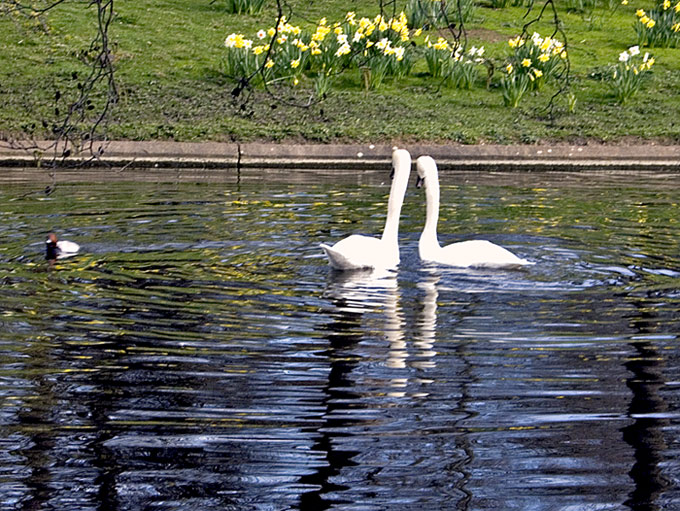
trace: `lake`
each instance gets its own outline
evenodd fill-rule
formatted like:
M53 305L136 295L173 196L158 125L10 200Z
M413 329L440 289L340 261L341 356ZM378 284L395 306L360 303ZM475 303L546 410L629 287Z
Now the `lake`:
M680 173L442 173L442 202L439 235L441 243L486 238L537 264L519 271L475 271L424 265L417 258L417 243L425 214L423 190L409 187L400 225L401 264L397 272L380 274L332 272L319 246L353 233L380 235L389 191L389 171L322 179L309 172L246 173L241 176L168 171L132 175L103 170L101 174L70 175L46 195L44 182L8 170L0 184L0 499L6 510L438 510L658 510L680 508L680 210ZM49 265L44 258L45 236L50 231L82 245L81 254Z

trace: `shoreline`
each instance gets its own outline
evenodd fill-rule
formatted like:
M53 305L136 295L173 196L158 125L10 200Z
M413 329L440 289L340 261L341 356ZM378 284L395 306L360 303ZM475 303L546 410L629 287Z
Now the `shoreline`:
M192 142L148 141L111 141L104 143L103 155L90 161L89 152L67 159L71 168L79 163L88 168L102 166L129 169L192 169L233 170L249 169L346 171L381 170L391 161L392 144L303 144ZM568 171L591 170L631 171L680 171L680 145L658 145L654 144L614 145L589 144L585 145L450 145L415 143L403 143L398 146L409 150L414 159L423 154L434 157L441 171ZM23 149L30 144L17 142L18 147L10 147L9 142L0 142L0 167L32 169L40 167L40 161L48 161L54 157L54 150L49 150L49 142L30 142L34 148Z

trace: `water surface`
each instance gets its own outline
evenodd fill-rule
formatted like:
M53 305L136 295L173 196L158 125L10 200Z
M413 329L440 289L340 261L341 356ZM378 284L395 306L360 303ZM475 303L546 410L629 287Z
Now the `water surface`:
M459 509L464 510L654 510L680 507L678 425L680 270L678 195L680 176L653 174L443 174L440 238L444 243L484 236L537 263L523 271L467 271L422 265L417 259L417 239L424 220L424 193L409 188L401 224L402 264L397 272L379 275L331 272L318 246L356 232L378 234L382 228L389 184L382 174L320 181L312 174L280 173L270 180L255 172L242 178L210 176L198 182L173 174L106 175L109 182L72 175L47 195L40 180L7 179L0 189L0 502L10 510L170 509L343 510ZM44 235L51 230L82 245L82 254L50 266L43 260Z

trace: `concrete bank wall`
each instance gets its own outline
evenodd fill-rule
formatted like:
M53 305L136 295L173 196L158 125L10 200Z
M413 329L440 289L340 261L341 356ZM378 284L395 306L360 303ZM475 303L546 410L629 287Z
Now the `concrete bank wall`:
M311 170L370 170L383 169L389 165L392 147L388 145L356 144L347 145L333 144L303 144L299 145L251 143L241 144L206 142L202 143L113 141L105 144L101 155L89 163L139 169L150 168L181 168L214 169L259 168ZM594 170L653 170L680 171L680 146L646 145L521 146L481 145L467 146L453 145L404 144L414 158L425 153L434 156L441 170L489 171ZM42 160L48 162L56 155L47 142L35 144L11 144L0 142L0 167L34 167ZM70 157L69 161L75 163L80 159L86 159L90 156L87 152L79 157Z

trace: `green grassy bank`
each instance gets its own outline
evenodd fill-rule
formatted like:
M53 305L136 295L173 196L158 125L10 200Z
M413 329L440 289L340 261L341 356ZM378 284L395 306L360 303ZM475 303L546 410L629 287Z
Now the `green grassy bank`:
M557 4L571 63L571 92L576 101L572 112L566 95L556 98L552 118L546 109L556 86L550 83L539 92L528 93L517 109L504 106L498 84L504 57L510 54L508 39L521 33L524 24L538 15L538 6L525 18L525 9L518 7L493 8L482 0L466 25L469 45L485 46L485 55L497 65L489 88L482 72L472 90L453 89L428 76L424 61L418 60L408 76L398 79L387 78L379 89L365 91L359 71L348 71L338 78L327 99L304 106L313 94L312 85L303 80L296 88L289 85L269 91L255 88L250 102L242 109L232 98L233 83L225 74L225 37L232 32L241 32L254 39L257 31L275 24L275 2L270 2L258 16L226 14L225 1L193 0L117 2L116 15L109 32L115 54L116 78L121 96L109 123L108 134L112 139L200 141L205 140L268 140L294 142L419 141L473 143L533 143L541 141L580 143L587 140L616 143L645 140L667 143L680 143L680 48L641 48L653 54L657 62L638 95L620 106L601 77L607 66L615 64L620 53L636 43L635 25L637 8L649 9L657 3L633 0L627 5L600 6L580 11L567 8L567 2ZM81 3L65 3L51 11L40 29L8 16L0 16L0 135L4 137L50 137L47 127L55 118L55 90L63 91L62 104L75 94L74 72L81 77L87 70L77 57L89 46L94 30L94 10ZM288 2L290 23L313 29L321 17L340 22L349 9L359 16L376 16L379 2L297 0ZM529 33L553 34L552 17L547 13L544 20L531 26ZM422 46L426 32L414 41Z

